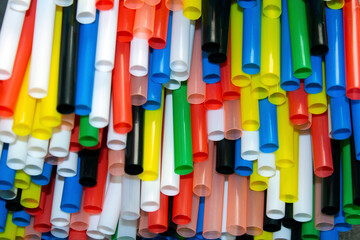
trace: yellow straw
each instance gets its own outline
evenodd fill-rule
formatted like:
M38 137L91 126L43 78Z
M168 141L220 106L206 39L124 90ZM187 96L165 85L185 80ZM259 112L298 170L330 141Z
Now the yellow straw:
M17 227L16 235L16 239L14 240L20 240L24 239L25 227Z
M30 184L29 188L23 190L21 196L20 204L26 208L35 208L39 206L41 191L41 186L36 184L32 182L30 182Z
M52 134L52 128L44 126L44 125L40 123L40 110L41 112L40 100L38 100L36 106L35 110L35 114L33 122L32 130L31 131L31 135L37 139L46 140L50 139Z
M269 87L269 91L268 93L269 97L268 98L270 103L274 104L275 105L279 105L283 104L286 100L286 91L284 91L281 87L279 82L278 84L277 84L273 86Z
M249 185L251 190L256 191L263 191L267 189L268 185L268 178L263 176L259 175L257 170L258 166L258 165L257 161L254 161L253 164L253 172L250 176L250 181Z
M321 92L316 94L308 94L308 111L313 114L321 114L327 111L327 97L326 92L325 73L325 69L324 62L322 63L323 81L323 87Z
M6 222L5 227L6 225L4 232L1 232L0 235L0 239L3 240L14 240L16 236L17 228L17 226L12 222L12 218L13 214L11 211L8 211L7 218L6 217Z
M282 10L282 7L281 0L263 0L262 3L262 13L266 16L270 18L279 18L281 14Z
M345 4L345 0L332 0L327 2L327 6L332 9L339 9L343 8L344 4Z
M201 0L184 0L183 3L183 15L187 18L191 20L196 20L200 18L201 14Z
M22 189L26 189L30 186L31 178L31 177L22 170L17 170L15 175L14 186L14 187Z
M252 75L251 80L251 96L256 99L265 99L267 96L268 98L268 87L262 84L260 80L260 74L254 74L256 75Z
M241 88L241 114L242 128L247 131L254 131L258 130L260 125L259 118L259 110L258 101L257 99L252 97L251 94L251 86L249 86Z

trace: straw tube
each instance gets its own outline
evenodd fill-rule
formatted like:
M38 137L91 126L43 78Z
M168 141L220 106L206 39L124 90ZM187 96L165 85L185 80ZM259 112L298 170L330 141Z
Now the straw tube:
M208 143L209 152L207 160L200 162L195 162L194 165L193 189L194 194L195 194L200 197L209 196L211 192L212 180L212 170L214 158L214 142L210 141Z
M1 54L0 63L0 80L5 80L10 78L12 74L15 59L21 34L25 16L25 11L18 11L12 7L15 1L10 1L8 2L4 17L2 21L0 36L0 50ZM30 2L27 6L29 7Z
M121 215L120 217L125 220L132 221L136 220L141 217L140 216L140 180L137 176L133 176L125 174L123 177L122 183L123 187L122 188L121 211Z
M147 40L135 37L134 37L132 41L131 40L130 51L130 57L129 70L131 74L137 77L141 77L146 75L148 74L149 52L149 45Z
M55 182L54 191L52 209L51 214L50 221L53 226L62 227L63 227L67 226L70 222L70 213L66 213L61 210L60 207L63 191L65 178L57 174L56 173Z
M22 12L22 11L25 12L29 9L31 1L32 0L10 0L9 2L9 6L13 9L17 11Z
M241 158L245 159L243 160L253 161L257 159L258 159L260 151L259 148L259 131L247 131L243 130L241 141Z
M207 125L208 139L212 141L220 141L225 138L224 137L225 125L225 118L224 107L219 108L221 109L213 110L208 110L206 111L207 117Z
M89 24L94 22L96 18L96 13L95 0L78 0L77 7L76 19L79 23L84 24Z
M59 165L58 163L57 170L57 174L63 177L73 177L75 176L77 172L78 162L78 153L73 152L69 152L68 157L67 155Z
M101 71L110 71L114 69L115 52L117 32L117 23L119 4L119 0L114 0L114 5L112 9L105 11L100 11L98 30L96 51L95 66L96 70Z
M116 132L115 132L113 124L113 104L111 100L110 113L109 122L107 136L107 146L109 149L116 150L120 150L125 149L127 140L127 134L120 134Z
M140 205L142 210L148 212L153 212L158 210L160 206L160 173L158 177L156 180L150 181L144 181L144 179L141 183L141 205ZM160 158L161 160L161 156L160 154ZM159 168L160 170L160 166L159 164Z
M36 176L41 174L43 170L44 161L44 157L32 157L34 156L27 155L26 159L26 163L23 170L24 170L24 172L31 176Z
M11 118L1 118L0 121L0 141L7 143L12 143L16 140L16 136L12 129L14 120L13 120L12 116Z
M260 151L257 163L258 167L257 171L260 176L267 177L271 177L275 175L276 168L275 161L275 153L264 153Z
M26 160L27 152L27 148L28 136L25 137L21 136L17 136L17 137L16 141L10 144L9 145L9 149L8 153L7 162L8 167L15 170L19 170L24 168Z
M100 232L97 228L99 222L100 216L100 214L93 214L95 215L90 215L89 220L89 225L86 231L86 234L90 237L94 239L104 239L104 234Z
M272 219L282 219L285 215L285 203L283 202L279 199L280 189L280 170L276 170L276 172L274 176L270 177L268 181L268 185L266 203L266 216Z
M27 149L27 154L33 157L38 158L43 158L46 156L48 148L49 142L49 140L43 140L35 138L32 136L30 136L28 140Z
M70 142L71 136L71 131L57 128L56 127L53 131L49 147L49 153L54 156L57 157L65 157L68 155L69 151Z
M130 220L125 220L121 218L119 218L118 226L117 231L117 239L123 239L132 240L136 240L137 226L137 222L136 220L128 221Z

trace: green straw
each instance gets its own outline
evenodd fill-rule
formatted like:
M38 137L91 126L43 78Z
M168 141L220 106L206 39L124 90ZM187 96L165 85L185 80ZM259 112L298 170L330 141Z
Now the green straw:
M360 223L360 214L351 214L345 213L345 222L352 225L359 225Z
M82 146L89 147L93 147L97 145L99 140L99 129L94 127L90 125L89 120L89 116L80 116L80 123L79 138L79 142Z
M310 53L309 40L307 25L306 8L304 0L287 0L288 4L288 9L290 32L291 43L293 66L293 71L296 78L302 79L306 78L310 76L312 72Z
M187 100L187 87L186 82L182 82L181 87L178 89L173 91L173 109L174 141L175 163L175 173L181 175L185 175L191 173L193 170L192 145L191 126L190 109L190 105Z
M314 206L313 209L313 216L311 220L311 221L306 222L302 223L302 239L312 240L316 240L320 239L320 233L319 231L315 229L315 219ZM314 180L313 183L313 207L314 205L314 200L315 196L314 189Z
M343 208L344 212L351 215L360 213L360 207L353 204L353 194L352 187L353 189L352 181L351 160L351 154L350 141L351 140L347 139L341 142L342 152L342 168L343 174L342 172L343 180Z

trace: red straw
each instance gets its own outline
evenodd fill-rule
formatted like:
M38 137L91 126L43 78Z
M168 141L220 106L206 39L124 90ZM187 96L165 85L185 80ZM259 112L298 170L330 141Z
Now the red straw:
M114 4L114 0L96 0L96 1L95 5L98 10L103 11L109 10L113 8Z
M162 233L166 231L168 227L168 196L163 194L164 193L160 193L160 207L157 211L148 213L148 230L153 233Z
M161 49L165 48L167 39L168 29L169 11L165 4L165 0L162 0L161 3L160 3L156 5L155 16L155 22L153 34L151 38L149 38L148 42L150 46L151 47L155 49Z
M129 68L130 48L129 43L119 43L118 41L116 49L115 66L113 73L112 89L113 107L113 123L115 132L122 134L130 132L132 128L132 117L131 94L131 88Z
M72 152L79 152L83 147L79 142L79 120L80 118L76 114L74 127L71 134L70 145L69 151L70 150Z
M329 136L328 131L328 114L327 112L318 115L312 114L312 124L311 128L312 142L313 155L314 167L314 173L319 177L323 178L332 175L333 171L333 163L332 158L331 145Z
M87 239L87 236L86 231L78 231L71 229L70 230L68 239L71 240Z
M219 109L221 108L223 104L222 93L222 87L220 82L216 82L218 83L206 84L206 95L204 105L205 103L205 108L209 110L214 110Z
M207 131L206 110L203 104L192 104L190 105L191 115L192 140L192 144L193 160L195 162L199 162L207 160L208 156L208 147L207 138L208 140Z
M297 90L288 92L289 104L290 122L295 125L302 125L308 122L309 117L308 106L307 94L304 89L304 85L303 81L301 81L300 86Z
M11 117L14 113L15 108L18 97L25 73L31 53L32 47L33 36L35 16L36 12L36 6L37 0L32 0L29 10L27 10L25 17L21 35L18 46L18 48L14 64L12 75L8 80L0 81L0 117Z
M130 42L133 38L133 30L135 15L135 10L130 9L125 7L124 5L124 1L120 0L119 5L119 9L117 31L117 41L124 42Z
M176 224L187 224L191 221L192 201L192 193L193 177L193 173L188 174L180 176L180 191L178 195L174 196L173 202L172 221Z

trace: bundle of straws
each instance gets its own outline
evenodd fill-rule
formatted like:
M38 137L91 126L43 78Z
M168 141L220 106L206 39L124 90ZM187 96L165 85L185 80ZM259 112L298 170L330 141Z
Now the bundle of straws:
M95 239L186 239L339 239L339 232L348 231L360 221L360 3L356 0L248 0L0 0L0 239L68 239L72 240Z

